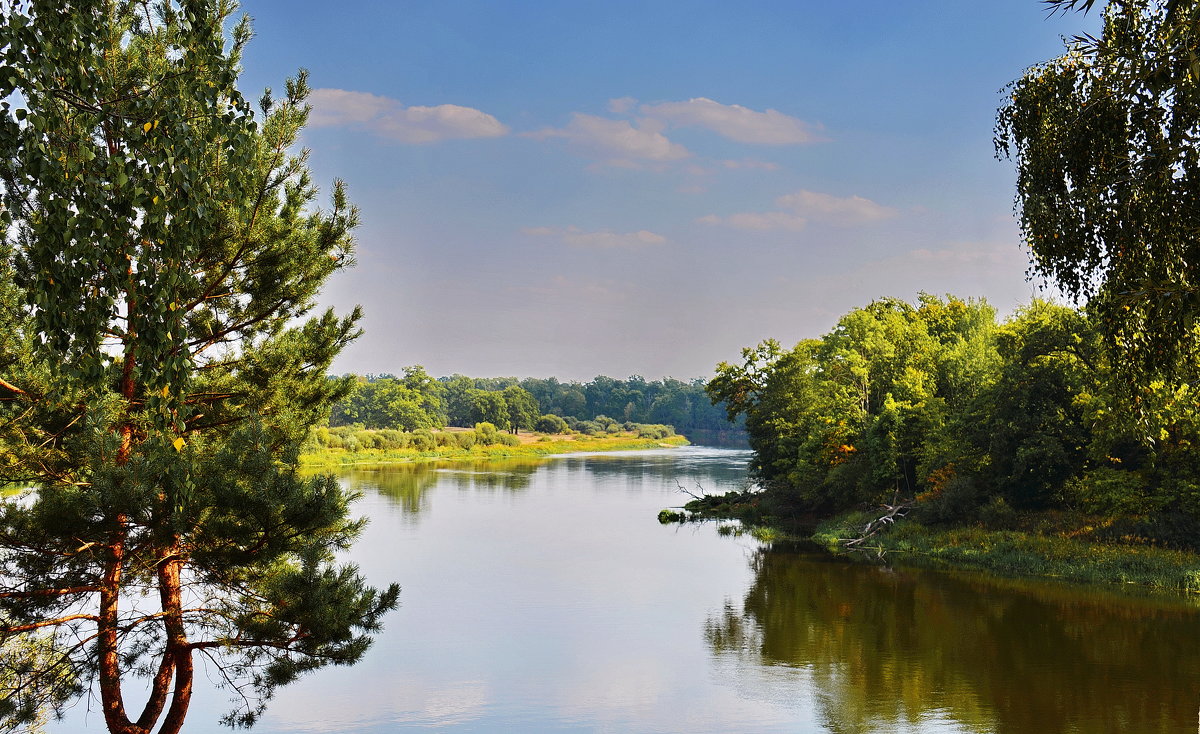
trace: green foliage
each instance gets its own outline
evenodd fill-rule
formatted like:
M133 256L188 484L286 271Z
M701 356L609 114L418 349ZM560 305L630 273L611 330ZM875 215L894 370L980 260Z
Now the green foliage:
M72 669L57 664L64 652L50 636L25 636L7 640L0 647L0 732L43 732L47 717L46 700L66 701L83 693L83 687Z
M527 430L532 430L539 417L539 406L536 400L529 392L517 385L511 385L504 388L501 392L507 411L508 426L515 432L520 429Z
M645 438L658 439L666 438L676 434L672 426L651 424L634 424L634 429L639 437Z
M444 386L428 376L420 366L406 367L404 377L355 378L350 394L333 406L330 421L333 426L359 424L369 428L389 428L411 431L445 426L445 411L443 400Z
M685 382L671 378L649 381L635 375L623 381L601 375L586 383L561 382L554 378L521 380L520 385L534 396L542 410L564 417L572 429L577 430L570 420L596 420L598 416L609 416L622 423L667 424L682 433L689 434L694 431L735 431L740 428L728 420L722 406L715 406L708 400L703 379Z
M580 420L599 423L601 432L637 431L640 425L666 425L673 431L727 433L736 439L741 427L727 419L724 408L708 401L703 381L684 382L672 379L649 382L636 375L624 381L601 376L586 384L560 382L556 379L476 378L458 375L432 380L420 366L406 368L403 379L388 375L346 378L354 384L349 395L334 406L329 424L337 426L358 424L368 428L395 428L407 431L445 426L468 427L486 421L505 431L532 430L547 433L562 433L567 429L576 430ZM596 433L591 423L584 430Z
M541 456L580 451L606 451L635 450L687 445L688 441L680 436L671 436L661 439L650 439L624 434L605 434L594 437L578 434L569 438L544 435L532 442L524 441L518 436L493 429L485 429L489 443L482 442L474 430L454 430L431 433L435 447L431 449L419 449L413 434L351 427L339 427L332 429L317 429L312 432L306 452L299 457L302 466L311 467L352 464L389 464L440 459L489 458L520 456ZM398 439L384 440L384 433L396 434Z
M488 422L481 422L474 425L474 432L476 436L477 442L483 445L491 445L498 442L499 432L496 425Z
M471 449L477 442L477 434L473 431L465 431L455 434L457 445L463 449Z
M560 417L553 414L547 414L539 417L534 427L535 430L542 433L555 434L559 434L567 431L567 423Z
M348 516L352 497L328 477L301 478L296 471L299 444L350 386L325 376L333 357L358 334L358 314L312 313L326 278L352 263L355 213L339 181L322 211L302 153L290 153L308 116L306 75L289 81L281 98L265 93L256 112L235 87L249 22L226 26L235 6L226 0L90 3L34 1L8 6L0 19L0 227L6 230L0 268L0 481L37 484L29 500L0 502L0 643L9 655L33 629L48 634L46 672L24 691L53 708L72 690L58 681L96 679L106 724L112 732L179 731L189 704L197 651L209 656L238 695L231 722L252 723L276 688L312 668L357 661L399 590L371 588L354 567L335 561L362 527ZM149 704L126 709L127 677L149 675ZM35 709L23 701L2 713L16 726L28 721Z
M490 425L494 429L507 430L511 427L509 409L503 393L474 389L469 394L471 419L475 424L484 423Z
M915 503L914 518L938 527L980 522L999 528L1027 511L1070 511L1103 518L1106 527L1124 528L1119 535L1184 547L1195 547L1200 518L1200 456L1200 392L1156 380L1133 401L1103 348L1102 331L1088 313L1036 300L999 325L986 303L922 296L916 307L895 301L880 301L845 315L829 334L786 351L773 341L743 351L742 365L722 363L709 386L710 395L744 416L754 452L753 468L775 513L830 515L854 508L904 500Z
M1200 346L1200 150L1194 142L1200 130L1200 4L1171 0L1125 0L1106 5L1100 38L1078 37L1068 42L1064 56L1033 67L1011 86L1010 98L1000 110L996 128L997 154L1015 157L1017 165L1017 201L1023 233L1034 258L1034 272L1053 281L1071 297L1086 298L1110 344L1121 356L1117 364L1140 389L1157 375L1178 382L1194 379ZM1057 1L1067 7L1093 4Z
M595 421L578 421L572 429L585 436L592 436L605 433L604 426Z

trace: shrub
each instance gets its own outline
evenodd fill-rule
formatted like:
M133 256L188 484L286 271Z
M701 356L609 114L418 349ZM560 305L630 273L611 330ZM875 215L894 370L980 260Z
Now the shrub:
M497 434L498 439L496 443L506 446L518 446L521 442L518 436L506 433Z
M376 432L376 439L380 448L393 450L406 448L408 444L408 436L405 432L394 429L384 429Z
M468 450L475 446L477 441L477 434L472 430L470 431L465 431L452 434L455 438L459 447L465 450Z
M567 428L567 422L562 418L553 414L542 415L535 423L535 430L544 433L556 434L563 433Z
M1142 515L1158 510L1148 496L1145 479L1138 473L1099 466L1081 477L1068 480L1063 489L1064 498L1068 503L1085 512L1109 516L1124 515Z
M977 519L979 510L985 499L984 494L972 476L951 475L938 489L920 497L918 503L913 510L913 516L920 522L928 524L943 524L971 522Z
M436 448L437 442L431 431L427 429L419 429L411 433L411 447L419 451L431 451Z
M591 436L597 435L604 432L604 427L596 421L580 421L573 429L579 432Z
M494 424L487 422L476 423L474 428L478 443L481 445L493 445L499 441L498 437L499 433L497 428Z
M380 443L374 431L366 430L359 430L354 435L354 439L362 450L367 450L380 448Z

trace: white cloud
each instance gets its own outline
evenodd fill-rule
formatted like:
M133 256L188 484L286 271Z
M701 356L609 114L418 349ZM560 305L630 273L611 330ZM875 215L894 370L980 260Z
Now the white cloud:
M616 98L609 100L608 109L615 114L625 114L633 109L637 102L636 98L625 96L627 97Z
M883 206L863 197L837 197L822 193L802 190L776 198L775 203L780 209L791 211L777 211L737 213L722 217L712 214L696 219L698 223L709 225L722 225L740 229L764 231L780 230L796 232L802 230L811 221L844 227L870 223L893 217L898 213L895 209Z
M664 162L690 157L691 153L683 146L672 142L660 132L661 126L656 124L644 124L635 128L629 121L613 120L581 113L574 113L570 123L564 128L549 128L525 134L529 137L541 140L560 137L587 154L602 158L611 165L637 167L639 161Z
M309 123L313 127L350 126L363 128L380 136L404 143L430 143L444 140L498 137L508 134L509 128L491 115L473 108L450 104L431 106L404 106L397 100L368 93L326 88L314 90L310 98L313 108Z
M787 212L762 212L760 213L736 213L723 218L712 214L696 219L698 223L712 226L721 225L747 230L768 231L772 230L801 231L807 224L807 219Z
M804 190L778 197L775 202L778 207L791 210L800 215L819 221L840 226L848 226L878 221L896 216L896 210L859 196L837 197L828 194Z
M564 228L544 227L524 228L520 230L522 234L533 236L553 237L567 245L584 248L637 248L665 244L668 240L661 235L645 230L621 234L607 230L588 232L574 226Z
M723 136L739 142L778 145L811 143L825 140L818 133L819 127L772 109L761 112L739 105L727 105L702 97L682 102L668 102L655 105L641 105L640 112L647 117L664 121L676 126L699 126L713 131Z
M776 163L747 158L735 160L730 159L721 161L721 165L729 169L758 169L772 171L778 170L781 167Z

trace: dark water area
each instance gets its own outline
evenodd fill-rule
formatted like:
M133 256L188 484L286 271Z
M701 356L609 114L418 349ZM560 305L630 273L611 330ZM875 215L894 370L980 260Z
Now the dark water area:
M719 534L715 525L658 525L656 512L688 500L678 487L723 493L743 486L748 452L693 447L675 450L568 456L539 460L410 464L346 469L340 479L364 494L356 508L372 521L351 556L374 583L401 582L401 605L364 659L354 667L325 669L281 690L254 732L370 732L410 731L501 732L992 732L1196 732L1200 693L1200 610L1184 598L857 563L795 545L764 546L746 536ZM185 732L217 732L229 693L209 684L199 691ZM81 704L51 732L102 731L101 717Z
M743 430L721 430L693 429L686 432L686 435L691 442L698 446L746 450L750 448L748 434Z

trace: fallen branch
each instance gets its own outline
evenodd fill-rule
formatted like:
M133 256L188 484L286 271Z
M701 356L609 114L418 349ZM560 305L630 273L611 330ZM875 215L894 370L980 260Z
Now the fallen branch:
M698 495L689 490L676 480L677 486L677 490L682 493L686 494L696 500L701 500L708 496L704 494ZM697 483L697 487L703 494L704 490L703 487Z
M906 516L907 512L912 506L911 500L899 501L895 496L892 504L885 504L880 507L886 510L885 514L868 522L864 528L861 537L842 541L848 547L858 546L885 528L895 523L897 518Z

